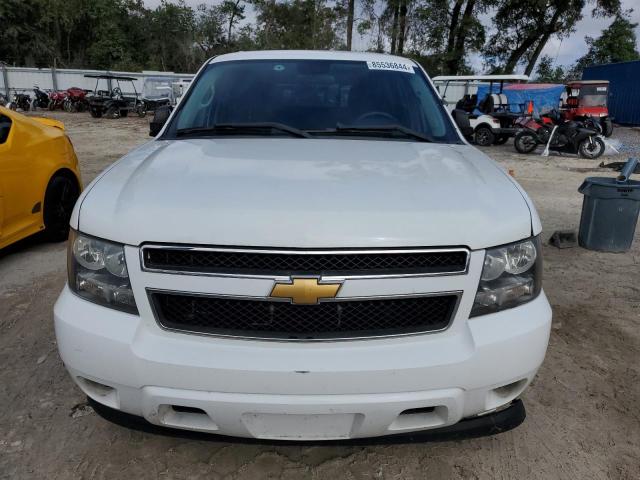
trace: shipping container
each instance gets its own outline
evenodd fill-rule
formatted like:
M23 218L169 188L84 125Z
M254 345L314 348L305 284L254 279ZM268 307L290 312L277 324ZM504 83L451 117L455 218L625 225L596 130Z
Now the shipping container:
M582 76L582 80L607 80L610 82L608 104L609 113L615 123L626 125L640 125L640 61L631 61L618 63L590 66L585 69Z

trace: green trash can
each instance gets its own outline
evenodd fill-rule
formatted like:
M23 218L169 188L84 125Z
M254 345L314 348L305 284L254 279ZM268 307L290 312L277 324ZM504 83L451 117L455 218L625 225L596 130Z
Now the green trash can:
M583 182L578 191L584 195L578 239L579 245L587 249L610 252L625 252L629 250L632 244L640 210L640 182L628 179L635 169L637 163L637 159L630 159L617 178L589 177Z

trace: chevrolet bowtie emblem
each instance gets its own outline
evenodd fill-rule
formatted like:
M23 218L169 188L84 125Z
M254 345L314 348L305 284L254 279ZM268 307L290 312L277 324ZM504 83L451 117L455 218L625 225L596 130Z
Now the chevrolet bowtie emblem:
M317 278L294 278L291 283L282 283L276 282L270 294L271 297L290 299L293 304L308 305L318 303L319 299L328 298L333 298L336 296L341 284L339 283L319 283Z

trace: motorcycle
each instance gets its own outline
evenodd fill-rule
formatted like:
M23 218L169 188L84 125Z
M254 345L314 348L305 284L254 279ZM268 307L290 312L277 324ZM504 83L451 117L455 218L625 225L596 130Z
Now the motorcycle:
M31 104L31 99L30 95L23 93L19 93L15 92L13 99L8 106L11 110L15 110L20 109L24 111L29 111Z
M31 103L32 110L36 110L37 108L46 109L48 108L50 100L48 93L42 90L36 85L33 90L34 92L34 98Z
M63 109L68 112L81 112L85 111L88 107L88 102L86 98L87 91L76 87L72 87L66 90L67 95L63 102Z
M595 159L601 156L605 150L605 144L601 137L602 130L590 122L566 121L556 112L551 112L550 114L544 115L538 120L531 117L523 117L516 122L516 126L521 129L514 138L514 146L519 153L532 153L538 145L549 145L549 150L577 154L586 159Z
M66 92L62 91L55 91L49 93L49 101L48 108L52 111L58 109L62 109L64 105L64 102L67 96Z

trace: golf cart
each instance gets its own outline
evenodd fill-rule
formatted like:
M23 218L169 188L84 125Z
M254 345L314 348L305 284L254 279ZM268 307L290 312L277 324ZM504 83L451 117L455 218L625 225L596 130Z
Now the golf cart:
M516 133L515 122L521 115L523 106L519 106L519 111L512 112L504 91L505 84L528 83L529 77L525 75L481 75L477 76L438 76L433 78L433 82L438 90L443 101L458 125L466 136L473 139L479 146L488 146L494 144L503 144ZM488 93L482 98L478 98L478 85L488 85Z
M142 97L147 112L154 112L159 106L171 105L175 104L173 87L172 86L173 78L171 77L153 76L155 77L146 77L143 84Z
M85 77L96 79L96 86L93 94L88 98L89 104L89 109L92 117L99 118L104 116L110 118L126 117L130 112L134 112L143 117L146 113L144 102L139 97L135 85L136 78L106 74L86 74ZM133 90L133 96L125 96L122 90L120 82L130 82ZM101 80L104 80L106 84L106 90L99 89ZM116 86L113 85L115 80Z
M608 110L608 100L609 80L582 80L580 81L572 81L566 85L566 98L561 108L565 118L568 120L585 120L590 117L599 119L602 129L603 135L607 137L611 136L613 132L613 125Z
M177 105L180 101L189 85L190 85L191 79L182 79L172 83L173 95L175 100L173 105Z

